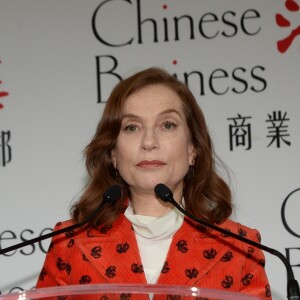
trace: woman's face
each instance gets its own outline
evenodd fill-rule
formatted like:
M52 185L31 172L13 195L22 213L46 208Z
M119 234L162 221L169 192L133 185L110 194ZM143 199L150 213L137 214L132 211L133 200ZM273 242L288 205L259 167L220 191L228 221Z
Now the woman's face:
M129 186L132 192L145 193L153 195L156 184L160 183L164 183L172 190L181 193L183 188L183 179L188 171L189 165L193 164L194 152L194 148L190 141L189 131L179 96L169 88L163 85L150 85L134 93L127 98L123 108L121 129L117 140L115 149L112 153L113 163L118 170L121 176Z

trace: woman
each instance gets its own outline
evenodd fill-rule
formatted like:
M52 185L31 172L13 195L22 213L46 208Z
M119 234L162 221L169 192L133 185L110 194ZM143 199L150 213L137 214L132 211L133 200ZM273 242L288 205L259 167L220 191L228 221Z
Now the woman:
M122 188L122 196L115 204L106 206L83 230L54 238L47 254L44 266L37 283L37 287L86 283L153 283L187 285L241 292L271 298L270 289L264 268L264 255L260 250L211 230L201 228L186 218L169 204L160 200L155 196L154 187L159 183L163 183L171 189L177 202L184 206L186 210L208 222L255 240L259 240L259 232L227 219L232 211L231 193L228 186L215 171L215 159L210 138L202 112L188 87L164 71L156 68L150 68L121 81L112 91L94 137L86 149L86 163L91 179L81 198L73 207L71 213L72 220L57 224L56 230L81 221L97 207L103 194L108 187L118 183Z

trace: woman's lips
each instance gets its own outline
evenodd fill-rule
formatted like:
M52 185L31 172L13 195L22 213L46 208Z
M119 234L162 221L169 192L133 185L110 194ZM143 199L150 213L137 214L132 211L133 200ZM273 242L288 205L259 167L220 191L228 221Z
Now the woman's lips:
M153 160L149 161L147 160L145 160L140 162L136 165L139 167L148 168L155 168L160 167L164 165L165 165L165 163L161 161L157 160Z

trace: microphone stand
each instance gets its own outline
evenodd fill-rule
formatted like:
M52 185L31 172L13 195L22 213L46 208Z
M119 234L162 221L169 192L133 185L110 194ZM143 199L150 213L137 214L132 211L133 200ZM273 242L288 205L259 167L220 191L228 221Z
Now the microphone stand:
M43 240L47 239L66 232L71 231L80 227L87 223L94 216L95 216L104 205L99 205L93 212L82 221L78 223L74 224L62 229L34 238L15 245L5 248L0 250L0 255L4 254L11 251L27 246Z
M158 184L155 188L155 192L158 197L165 202L169 202L185 215L198 223L205 226L227 235L258 248L278 257L284 264L286 268L288 281L287 284L287 299L292 300L300 300L300 292L299 285L297 281L294 276L292 268L290 264L284 255L280 252L264 245L251 240L227 230L212 224L206 222L188 212L184 209L174 200L173 195L170 189L166 186L162 184Z
M103 208L109 201L112 205L113 204L118 200L121 195L121 188L117 185L113 185L115 186L112 186L105 192L103 196L103 200L100 204L93 212L80 222L69 226L65 228L40 236L23 242L3 249L0 249L0 255L4 254L11 251L24 247L49 238L78 228L81 227L96 216Z
M55 231L53 231L50 233L45 234L27 241L11 246L0 250L0 255L4 254L11 251L27 246L45 240L49 238L60 234L65 232L70 231L82 226L83 225L88 222L90 216L89 216L81 222L78 223ZM94 212L99 211L97 210L101 207L98 207Z

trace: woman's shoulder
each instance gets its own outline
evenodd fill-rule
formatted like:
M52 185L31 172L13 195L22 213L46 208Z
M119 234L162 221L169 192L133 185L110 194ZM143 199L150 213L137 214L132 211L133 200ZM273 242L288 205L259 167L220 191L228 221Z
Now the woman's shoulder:
M253 240L259 242L261 241L261 237L259 232L256 228L252 228L238 222L234 221L230 219L227 219L221 224L219 226L241 236L252 239Z
M53 228L53 234L52 241L57 241L57 240L61 241L62 238L67 238L71 236L74 230L73 231L74 225L73 227L74 223L72 220L67 220L63 221L60 221L55 224Z
M67 227L74 225L74 222L71 220L63 220L65 221L60 221L56 223L54 227L54 231L66 228Z
M53 229L54 232L57 232L57 237L65 236L69 238L72 237L76 238L98 236L106 236L117 233L124 232L124 235L131 228L131 224L123 214L120 214L117 218L113 223L109 225L104 225L106 224L95 226L88 223L79 224L81 223L76 223L72 220L67 220L56 223ZM58 231L62 233L60 235Z

